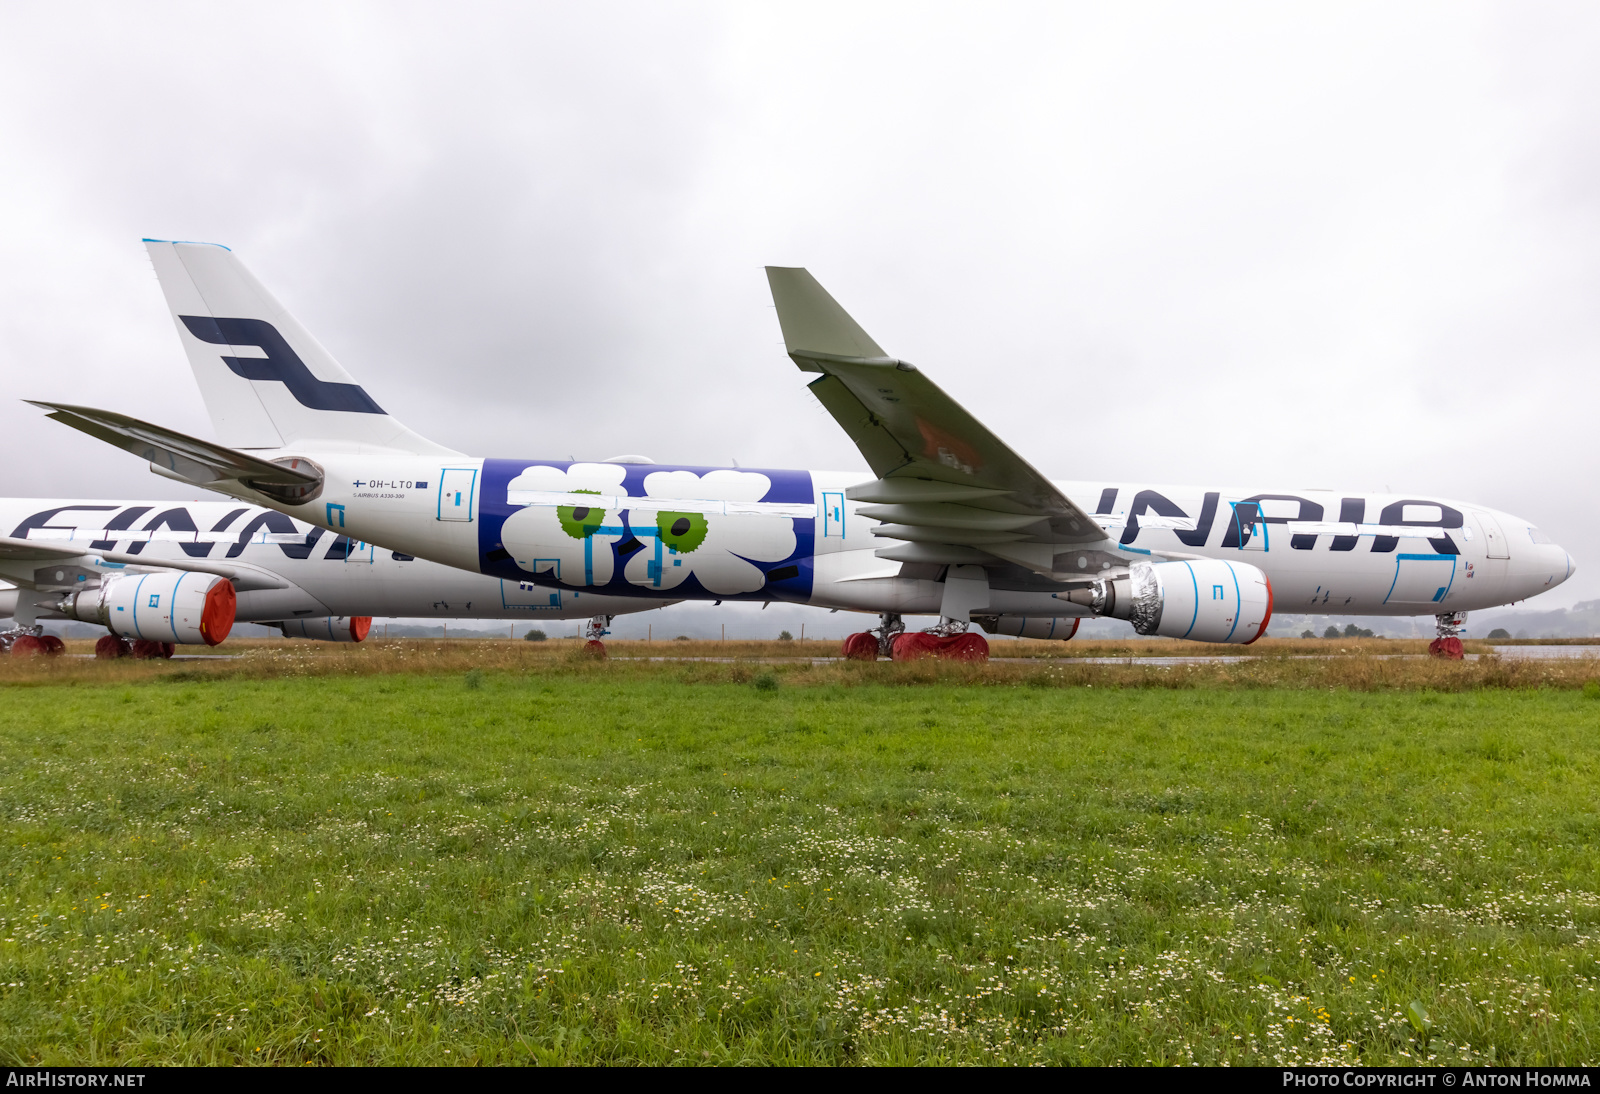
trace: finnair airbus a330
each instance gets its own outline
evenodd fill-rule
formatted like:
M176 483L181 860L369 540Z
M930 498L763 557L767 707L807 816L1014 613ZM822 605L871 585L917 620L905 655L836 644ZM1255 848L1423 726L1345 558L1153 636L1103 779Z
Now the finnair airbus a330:
M948 648L981 654L982 640L966 631L974 620L992 633L1066 639L1088 615L1128 619L1138 633L1246 645L1264 634L1273 608L1355 615L1436 615L1441 650L1457 653L1465 612L1525 600L1568 579L1574 562L1530 522L1484 506L1438 497L1264 487L1220 488L1048 480L911 365L887 355L804 269L769 268L768 277L789 357L814 379L808 387L858 447L871 473L660 465L635 458L604 462L470 457L423 439L390 416L223 246L147 240L150 255L217 434L214 444L104 410L40 401L52 417L146 459L156 473L272 509L330 532L519 585L643 600L733 599L803 603L879 614L880 627L846 646L867 656ZM920 635L902 634L901 614L938 614L941 623Z

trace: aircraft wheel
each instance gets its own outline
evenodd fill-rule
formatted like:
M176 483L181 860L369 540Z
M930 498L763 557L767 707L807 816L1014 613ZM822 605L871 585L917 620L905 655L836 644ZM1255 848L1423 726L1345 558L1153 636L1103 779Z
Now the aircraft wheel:
M844 641L842 652L844 658L853 660L876 661L878 656L879 648L877 636L869 632L858 632L848 636Z
M891 657L897 661L916 660L929 657L947 660L974 661L986 661L990 658L988 642L980 635L971 632L947 636L941 636L924 632L905 632L896 636L891 646Z
M60 656L64 651L65 645L62 639L56 636L46 634L39 637L44 647L44 654L51 657Z
M95 647L95 658L100 659L115 659L128 657L131 653L131 643L126 639L116 634L108 634L97 641Z
M597 660L605 660L608 656L605 644L601 641L596 639L590 639L584 644L583 651L585 654Z
M1428 650L1429 655L1435 658L1453 660L1462 660L1464 656L1463 644L1459 638L1452 636L1437 638L1430 643Z
M133 641L130 653L134 659L152 659L171 658L174 648L172 644L143 639Z
M990 654L989 645L982 635L970 632L953 636L946 640L946 644L937 655L945 659L967 661L988 661Z
M933 655L932 646L938 639L924 633L907 631L897 635L891 640L890 651L891 659L895 661L919 660Z
M45 655L46 647L39 636L28 634L16 638L12 643L10 651L12 657L33 657Z

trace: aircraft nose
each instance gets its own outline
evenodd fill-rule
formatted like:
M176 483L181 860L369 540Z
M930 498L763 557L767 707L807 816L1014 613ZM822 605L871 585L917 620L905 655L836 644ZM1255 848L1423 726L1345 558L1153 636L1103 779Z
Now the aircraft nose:
M1543 546L1541 551L1543 568L1551 575L1546 587L1553 587L1562 583L1572 576L1576 570L1576 565L1567 551L1559 545L1549 544Z

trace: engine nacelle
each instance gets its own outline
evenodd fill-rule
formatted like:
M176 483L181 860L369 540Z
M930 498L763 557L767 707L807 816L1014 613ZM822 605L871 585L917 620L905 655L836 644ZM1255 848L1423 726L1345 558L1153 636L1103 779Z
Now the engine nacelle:
M286 637L305 638L337 642L360 642L368 635L372 622L371 617L353 617L331 616L286 620L276 624Z
M1081 622L1081 617L1066 617L1000 615L996 616L972 616L987 633L1033 639L1056 640L1067 641L1075 635Z
M217 645L226 639L235 620L236 596L232 583L226 578L198 572L170 571L151 573L125 573L105 576L97 586L69 594L55 608L68 618L105 626L114 633L125 637L178 644Z
M1126 577L1095 582L1090 588L1070 591L1064 598L1091 608L1096 614L1129 620L1137 633L1217 643L1250 644L1265 633L1274 605L1270 583L1264 572L1250 564L1222 560L1202 559L1159 563L1135 563Z

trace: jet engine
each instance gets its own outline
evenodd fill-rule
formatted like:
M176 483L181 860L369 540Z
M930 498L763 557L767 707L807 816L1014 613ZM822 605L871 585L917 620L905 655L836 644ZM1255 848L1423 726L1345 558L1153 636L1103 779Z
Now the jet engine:
M1095 581L1090 586L1056 595L1089 608L1097 615L1129 620L1137 633L1218 643L1250 644L1265 633L1273 609L1272 589L1265 573L1253 565L1213 559L1133 564L1127 576Z
M1081 617L1064 617L1001 615L988 616L976 615L972 617L987 633L1033 639L1069 640L1077 633Z
M354 617L331 616L286 620L276 624L286 637L306 638L337 642L361 642L368 635L372 622L371 617Z
M115 634L130 638L178 644L202 644L214 646L225 640L235 620L236 593L229 579L204 573L169 571L107 575L95 586L70 593L54 607L69 619L103 625Z

